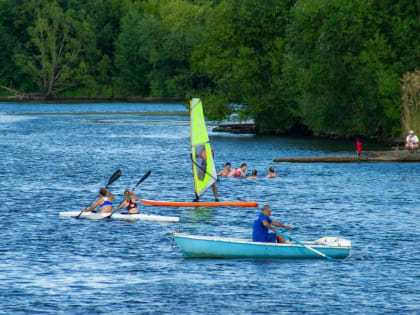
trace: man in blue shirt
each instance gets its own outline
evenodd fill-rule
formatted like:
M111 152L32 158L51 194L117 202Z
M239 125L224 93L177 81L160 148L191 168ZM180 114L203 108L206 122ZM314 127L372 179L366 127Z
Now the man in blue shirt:
M269 205L263 205L262 211L254 222L253 229L253 242L270 242L275 243L277 238L277 243L287 243L283 236L279 235L280 234L274 233L268 233L268 229L272 230L273 232L277 229L271 226L272 225L290 230L291 228L290 226L286 226L280 223L269 218L271 214L272 210Z

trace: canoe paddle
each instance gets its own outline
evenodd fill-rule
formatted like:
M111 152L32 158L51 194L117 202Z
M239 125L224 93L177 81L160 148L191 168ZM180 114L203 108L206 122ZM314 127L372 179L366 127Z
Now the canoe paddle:
M112 175L108 181L108 182L105 187L106 189L109 186L118 179L121 175L122 174L120 169L119 169ZM96 200L99 195L98 193L95 197L84 209L86 209L91 206L92 203ZM83 209L78 215L76 218L79 218L83 212Z
M151 170L147 171L143 176L131 190L132 191L134 191L136 187L146 179L148 178L151 173ZM109 216L102 218L105 219L110 219L115 212L116 211L112 211L112 212Z
M315 253L329 260L337 260L333 258L329 256L328 256L321 252L299 241L283 233L276 230L275 232L284 237L289 239L298 244L301 245Z

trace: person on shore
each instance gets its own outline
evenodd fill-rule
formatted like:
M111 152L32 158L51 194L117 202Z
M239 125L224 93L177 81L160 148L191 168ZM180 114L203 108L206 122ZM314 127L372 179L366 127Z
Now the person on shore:
M406 140L405 147L409 150L416 150L418 149L419 141L418 137L415 135L413 130L410 130L408 136L407 135Z
M245 179L247 172L247 164L245 163L243 163L240 168L236 168L231 171L228 176L231 177L244 177Z
M257 170L255 169L253 170L252 171L251 176L248 177L248 179L257 179L258 178L257 175Z
M95 212L94 209L99 206L101 208L100 213L111 213L112 211L112 204L113 194L104 187L103 189L102 187L99 193L99 198L93 206L89 208L85 209L83 209L83 212L87 212L91 211Z
M266 178L273 178L278 176L275 172L274 168L272 165L269 169L269 171L267 175L266 174Z
M268 233L268 228L274 232L276 231L276 228L272 226L272 225L290 230L291 228L290 226L286 226L276 221L270 219L270 217L272 210L269 205L264 205L261 212L258 216L254 222L253 227L253 242L268 242L275 243L277 239L277 243L287 243L283 236L276 233Z
M228 162L225 164L225 168L218 172L217 175L220 176L228 176L231 171L231 163Z
M138 197L134 192L130 190L126 190L124 193L125 200L116 208L115 209L116 212L124 207L126 207L126 208L128 212L122 214L138 214L139 212L137 206Z

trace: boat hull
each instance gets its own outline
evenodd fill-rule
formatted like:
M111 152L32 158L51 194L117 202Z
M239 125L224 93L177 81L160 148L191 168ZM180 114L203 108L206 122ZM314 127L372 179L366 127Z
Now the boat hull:
M324 257L319 255L299 244L288 244L266 243L252 242L251 240L230 238L211 237L187 235L175 232L173 236L176 243L186 258L254 258L277 259L319 259ZM338 259L343 259L349 255L351 248L351 242L343 239L330 237L329 239L333 239L338 240L336 244L322 244L319 242L306 242L304 244L312 247L330 257Z
M160 222L175 223L179 221L179 217L174 217L154 215L144 214L134 214L126 215L118 213L114 213L110 219L128 220L132 221L134 220L149 221ZM100 213L84 212L79 218L83 219L96 220L100 220L108 217L111 213ZM63 217L77 217L81 211L68 211L66 212L60 212L59 215Z
M178 202L160 201L148 200L142 199L141 202L142 204L154 206L161 206L184 207L217 207L224 206L247 207L258 207L258 203L256 202L242 201L236 201L214 202Z

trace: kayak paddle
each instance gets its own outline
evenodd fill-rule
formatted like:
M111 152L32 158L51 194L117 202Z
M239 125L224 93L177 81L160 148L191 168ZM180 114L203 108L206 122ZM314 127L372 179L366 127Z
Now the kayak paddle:
M321 252L299 241L283 233L276 230L275 232L280 235L291 240L296 243L303 246L308 249L317 254L329 260L337 260L333 258L328 256Z
M134 191L137 186L146 179L148 178L151 173L151 170L150 170L144 175L143 176L137 183L133 188L131 191ZM112 212L109 216L102 218L105 219L110 219L115 212L116 211L112 211Z
M109 186L118 179L121 175L122 174L120 169L119 169L112 175L108 181L108 182L105 187L106 189ZM91 206L91 205L96 199L99 195L98 193L93 200L83 209L85 209ZM82 210L76 218L79 218L83 212L83 210Z

